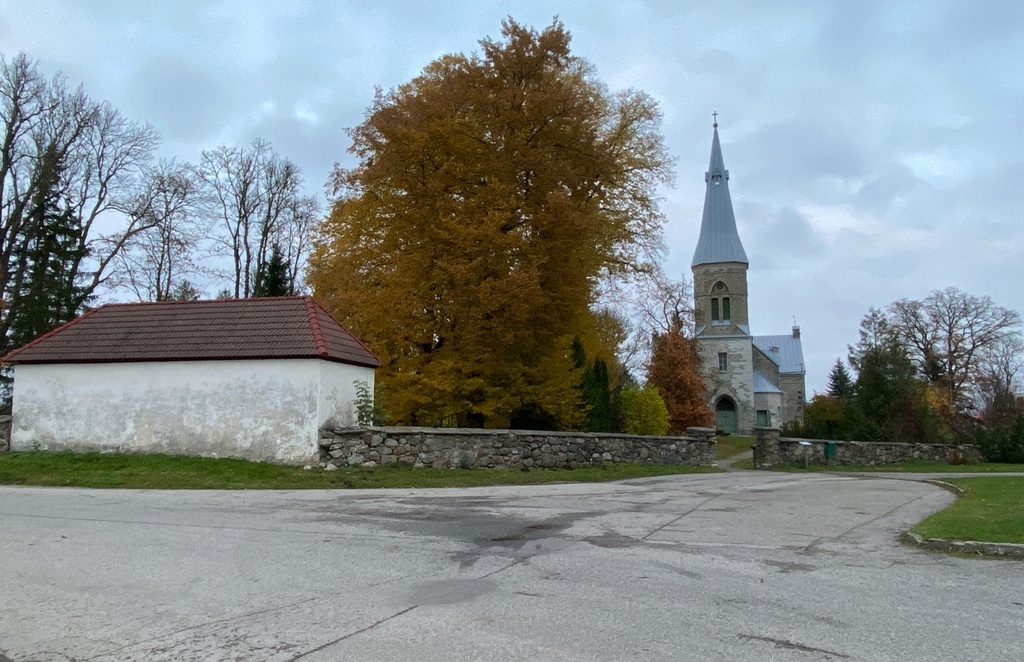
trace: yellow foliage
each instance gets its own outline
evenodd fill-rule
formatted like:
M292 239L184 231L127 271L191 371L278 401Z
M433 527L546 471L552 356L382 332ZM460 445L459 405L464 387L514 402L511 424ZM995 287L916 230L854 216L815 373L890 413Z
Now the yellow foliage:
M539 34L508 20L503 26L504 41L482 40L483 56L447 55L428 65L419 77L386 94L379 92L363 124L350 131L359 164L351 169L337 168L332 180L337 197L317 236L308 278L322 303L370 344L385 363L377 378L389 388L389 409L399 423L504 426L517 409L532 405L555 417L562 428L580 424L575 370L568 352L572 336L599 336L591 309L597 284L604 274L638 266L659 237L661 217L656 208L654 186L668 176L668 162L656 127L660 118L655 103L639 92L611 95L593 77L589 64L569 54L569 35L557 21Z

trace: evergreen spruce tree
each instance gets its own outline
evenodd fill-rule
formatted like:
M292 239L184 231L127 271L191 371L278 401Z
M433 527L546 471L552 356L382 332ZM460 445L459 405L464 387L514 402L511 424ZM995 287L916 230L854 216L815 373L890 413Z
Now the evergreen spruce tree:
M185 279L177 283L166 298L166 300L173 301L196 301L201 298L201 294L189 280Z
M859 372L853 386L855 411L860 420L851 425L851 435L862 440L879 440L903 442L933 443L942 437L934 412L927 401L925 386L917 377L917 371L906 349L900 342L897 334L877 310L871 309L861 324L861 341L850 350L850 362Z
M596 357L586 375L583 393L584 400L590 405L587 418L587 430L593 432L612 432L612 419L611 396L609 373L606 362L601 357Z
M11 299L7 312L9 323L8 348L14 348L23 345L74 318L85 297L83 290L72 275L85 255L80 240L83 230L81 221L70 208L63 205L59 188L63 166L61 156L52 147L44 153L37 173L36 192L33 196L25 218L32 229L27 234L33 238L26 243L17 257L19 279L14 285Z
M580 371L580 378L578 386L581 404L586 412L585 430L592 432L612 432L612 411L610 381L607 363L598 356L590 363L580 337L575 337L571 347L573 362L576 369Z
M288 266L279 245L275 243L272 248L270 259L262 264L256 274L253 296L260 297L291 296L294 292L288 274Z
M847 399L853 395L853 382L852 378L841 360L837 359L828 377L828 395L836 398Z

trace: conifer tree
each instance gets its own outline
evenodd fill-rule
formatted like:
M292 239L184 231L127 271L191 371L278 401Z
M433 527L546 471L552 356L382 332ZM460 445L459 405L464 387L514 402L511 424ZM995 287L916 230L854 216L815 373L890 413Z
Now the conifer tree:
M261 297L289 296L294 293L289 277L288 268L279 244L275 243L272 247L270 259L260 265L255 280L255 286L252 296Z
M827 391L828 395L836 398L847 399L853 395L853 381L849 373L840 359L837 359L828 377Z
M183 279L176 284L172 289L167 299L171 301L196 301L202 298L202 294L188 279Z
M85 250L81 241L82 227L80 219L63 203L59 192L62 158L52 146L46 152L36 173L35 191L25 217L31 228L30 238L18 253L18 276L7 312L9 332L8 347L14 348L22 345L73 319L84 296L82 288L75 282L74 271L84 256Z
M572 348L573 362L580 374L579 389L582 407L586 412L586 420L585 429L592 432L612 432L611 388L607 364L601 357L597 357L590 363L581 339L577 336L573 341Z
M612 416L610 379L607 364L601 357L596 357L587 373L584 383L583 395L584 399L590 406L587 417L587 430L593 432L612 432Z
M862 417L863 427L854 431L853 436L863 440L884 440L889 441L934 443L939 437L936 418L926 398L924 384L917 379L917 371L905 347L900 341L897 333L877 309L872 308L861 322L860 341L850 352L850 362L859 372L853 386L856 408Z

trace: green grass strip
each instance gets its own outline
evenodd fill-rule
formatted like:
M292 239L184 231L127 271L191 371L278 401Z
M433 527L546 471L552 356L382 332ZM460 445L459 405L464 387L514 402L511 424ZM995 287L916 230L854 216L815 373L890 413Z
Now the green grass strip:
M749 451L751 447L755 445L756 441L754 437L746 436L729 435L727 436L717 436L716 451L717 459L724 459Z
M903 473L979 473L1024 472L1024 464L1013 464L985 463L961 465L952 465L942 461L928 461L915 460L883 465L836 465L828 466L812 464L805 468L800 463L775 467L771 470L799 472L880 472Z
M1024 543L1024 477L989 477L955 478L946 481L965 489L965 494L952 506L929 517L913 528L912 531L926 538L940 538L948 540L970 540L1003 543Z
M351 468L328 472L318 468L304 470L300 467L238 460L156 455L47 452L0 453L0 484L10 485L148 489L314 489L462 487L551 483L556 482L595 482L664 475L714 472L718 470L707 467L648 465L605 465L572 470L534 469L527 471L503 469L448 469L414 468L408 465L396 465L373 468Z

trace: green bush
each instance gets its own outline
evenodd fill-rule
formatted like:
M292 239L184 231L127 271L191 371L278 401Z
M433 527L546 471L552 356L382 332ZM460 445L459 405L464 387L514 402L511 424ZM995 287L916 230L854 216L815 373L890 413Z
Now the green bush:
M1024 463L1024 414L1018 414L1012 424L987 430L979 430L975 442L986 461L1004 463Z
M622 405L623 431L627 434L660 436L666 434L669 428L669 417L666 405L655 388L649 384L641 388L634 385L627 386L622 392Z
M378 426L387 425L390 419L390 415L387 410L383 385L377 384L372 393L367 382L362 380L353 381L356 393L354 404L358 426Z

